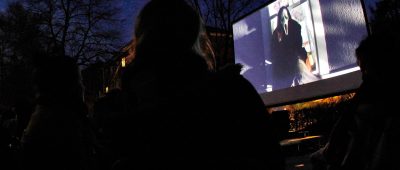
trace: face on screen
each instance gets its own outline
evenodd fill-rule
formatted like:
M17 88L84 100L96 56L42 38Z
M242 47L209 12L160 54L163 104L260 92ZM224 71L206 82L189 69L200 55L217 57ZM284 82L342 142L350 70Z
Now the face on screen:
M278 93L293 89L308 87L316 82L324 82L324 80L342 76L358 70L354 53L355 49L360 41L367 35L367 31L361 2L358 0L340 0L330 1L308 0L277 0L233 23L233 31L235 58L236 62L245 66L242 75L249 80L259 93ZM297 90L292 96L300 94ZM286 100L290 100L294 97L287 97ZM352 82L341 82L348 84Z
M284 29L286 36L288 33L288 24L289 16L287 10L284 10L282 13L281 20L280 22Z

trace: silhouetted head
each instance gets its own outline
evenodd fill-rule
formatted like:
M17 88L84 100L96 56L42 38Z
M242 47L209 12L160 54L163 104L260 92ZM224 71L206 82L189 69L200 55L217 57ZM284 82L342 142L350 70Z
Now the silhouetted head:
M290 19L291 21L291 15L287 7L286 6L282 6L284 7L281 7L278 13L278 21L277 28L279 28L279 30L283 30L287 36L288 33L289 21Z
M152 0L143 8L138 17L135 29L135 38L136 42L135 46L136 53L135 60L143 60L142 56L149 57L164 57L169 54L173 54L185 52L191 52L203 57L208 65L211 58L205 55L203 42L204 44L206 37L203 23L198 13L183 0ZM164 60L163 58L148 59L155 61ZM163 55L147 55L150 53L155 53Z
M83 86L81 81L81 77L79 69L74 60L68 57L55 56L53 57L43 56L36 61L36 66L34 72L34 85L39 103L53 103L58 102L66 103L83 102Z
M399 55L400 43L399 33L384 32L386 33L382 33L372 34L362 41L356 50L356 55L358 64L360 67L364 81L372 81L378 83L384 84L389 83L386 81L394 80L398 76L397 73L398 62L394 59Z

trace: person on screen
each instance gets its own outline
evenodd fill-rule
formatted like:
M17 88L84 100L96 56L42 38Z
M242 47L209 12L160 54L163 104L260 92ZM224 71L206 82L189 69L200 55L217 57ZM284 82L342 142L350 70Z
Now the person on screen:
M303 41L301 34L301 25L292 19L290 12L286 6L282 6L277 15L277 26L273 32L272 39L272 59L271 57L272 63L273 89L280 89L290 87L295 85L294 81L297 76L296 83L304 83L301 81L306 81L305 79L301 79L302 76L301 69L304 69L301 64L302 58L307 58L307 54L306 50L302 46Z
M217 71L210 57L205 56L212 53L204 50L206 40L203 23L198 13L183 0L153 0L148 3L139 14L135 29L136 49L135 59L127 67L122 78L122 91L126 99L126 112L132 117L127 125L128 130L126 139L130 145L125 154L114 167L121 169L134 169L134 167L144 167L148 169L284 169L284 161L278 141L270 126L268 114L262 100L255 89L245 78L240 75L241 65L233 65Z
M398 169L398 156L400 153L400 120L397 106L399 101L394 99L399 92L398 84L394 80L398 74L397 67L398 63L396 62L378 59L385 56L388 60L399 52L400 36L397 30L394 32L374 33L362 41L356 51L357 62L360 67L362 75L362 83L357 90L355 95L352 100L352 110L343 114L336 124L325 147L318 151L312 154L311 159L315 164L325 163L331 169L351 169L370 170L393 169Z

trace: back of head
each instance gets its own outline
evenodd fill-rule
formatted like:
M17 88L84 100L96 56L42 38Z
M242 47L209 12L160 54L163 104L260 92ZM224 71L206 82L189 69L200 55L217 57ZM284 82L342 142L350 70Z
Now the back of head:
M36 89L38 96L39 103L52 103L57 102L61 103L66 102L71 103L78 103L83 102L83 88L79 69L74 60L68 57L62 56L48 56L44 55L36 61L36 67L34 73L34 85Z
M214 61L212 56L206 56L210 52L203 49L211 49L208 39L204 31L201 18L197 11L187 4L185 0L151 0L141 11L137 19L134 41L132 49L135 49L134 59L132 63L136 67L128 67L124 77L132 77L130 72L139 68L155 68L157 73L166 73L173 72L184 73L180 70L186 70L185 73L203 73L214 69Z
M367 79L380 81L380 84L387 84L383 81L395 80L398 65L395 58L399 55L400 45L400 15L399 11L400 7L400 2L396 0L383 0L376 3L376 9L373 10L373 17L370 24L370 30L372 34L370 35L362 41L356 51L356 55L363 74L364 81Z
M369 36L361 42L359 46L356 50L356 56L363 75L364 82L366 80L380 81L382 83L386 83L383 81L388 81L396 77L396 67L397 63L395 57L399 55L399 51L400 37L398 33L390 32L379 32L381 33L376 33Z
M202 23L199 14L183 0L151 0L143 9L139 15L136 25L135 32L135 37L137 41L137 49L139 54L141 50L149 50L150 47L153 50L157 49L158 50L191 50L200 36Z

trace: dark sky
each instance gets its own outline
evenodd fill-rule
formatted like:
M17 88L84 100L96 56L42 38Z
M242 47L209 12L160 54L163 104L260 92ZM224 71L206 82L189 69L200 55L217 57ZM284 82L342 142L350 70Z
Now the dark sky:
M133 27L135 20L135 18L143 7L149 0L119 0L120 4L117 5L119 5L121 9L121 13L120 17L123 21L121 25L123 42L127 42L132 39L131 38L133 31ZM6 10L5 9L7 4L10 2L17 1L15 0L0 0L0 11ZM374 4L377 0L365 0L366 5L369 6Z
M0 11L3 11L5 8L8 0L0 0Z
M121 25L123 42L127 42L130 41L133 31L133 27L135 18L143 7L149 0L119 0L120 4L116 4L120 7L121 11L120 17L123 23ZM8 3L16 1L17 0L0 0L0 11L4 11Z
M121 5L121 18L123 21L122 27L123 27L122 37L124 42L127 42L131 40L131 37L133 33L133 30L135 19L138 14L143 7L149 0L121 0L123 1Z

